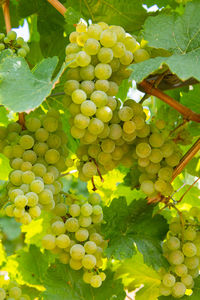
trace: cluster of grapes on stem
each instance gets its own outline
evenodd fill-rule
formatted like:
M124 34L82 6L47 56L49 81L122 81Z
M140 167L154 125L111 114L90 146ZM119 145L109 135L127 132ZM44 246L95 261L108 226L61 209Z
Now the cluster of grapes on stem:
M199 276L200 250L200 209L196 207L192 207L189 212L186 211L181 213L182 217L178 216L172 219L169 225L169 231L163 244L163 254L169 262L170 266L168 270L164 269L160 271L162 282L160 286L160 295L167 296L171 295L175 298L180 298L187 294L187 290L192 290L194 286L194 279ZM189 293L192 291L188 291Z
M126 101L123 108L121 102L115 98L118 92L119 86L123 80L129 77L130 71L126 69L130 64L139 62L149 58L149 54L146 50L141 48L134 38L125 32L123 28L119 26L109 26L105 23L101 23L88 25L81 23L76 26L76 32L72 32L69 37L70 43L66 48L66 60L69 64L69 68L64 88L66 95L63 100L63 105L68 108L72 116L71 121L71 133L73 137L80 140L80 145L77 154L81 162L78 167L80 179L84 181L88 181L98 173L104 174L118 166L123 159L123 157L126 164L126 154L129 148L128 144L136 138L137 132L145 123L145 115L140 105L134 102Z
M17 38L17 34L13 31L9 31L6 36L4 33L0 33L0 53L5 50L8 49L10 50L11 54L16 54L19 56L24 57L28 54L30 50L28 45L21 36Z
M10 172L7 186L8 194L8 203L5 207L5 213L10 217L15 217L16 221L25 224L29 224L31 220L39 217L42 209L49 211L54 209L55 205L61 201L61 193L62 185L59 179L62 172L66 170L65 159L68 154L68 150L66 145L67 141L67 137L63 130L59 112L51 108L46 114L42 114L38 118L27 116L25 123L26 130L22 130L21 126L18 122L9 123L7 127L0 126L0 150L10 161L10 166L14 169Z
M84 269L83 278L84 282L91 285L93 288L99 288L106 277L105 273L100 270L103 264L103 251L107 246L107 241L105 241L100 233L101 225L103 218L103 213L101 205L101 198L96 192L89 195L88 201L82 201L75 196L68 194L65 202L57 204L57 205L53 211L54 215L52 216L51 225L49 229L49 233L44 236L42 240L42 244L45 249L49 250L54 254L58 255L60 262L64 264L68 264L74 270Z
M10 281L9 283L4 283L6 284L1 285L0 290L0 299L3 300L9 300L13 299L14 300L30 300L30 299L29 295L25 294L22 293L22 289L21 289L19 284L18 283L14 281Z

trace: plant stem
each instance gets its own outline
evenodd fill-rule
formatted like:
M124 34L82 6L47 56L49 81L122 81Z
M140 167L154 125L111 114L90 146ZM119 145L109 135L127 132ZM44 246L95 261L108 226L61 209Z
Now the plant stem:
M157 88L155 88L152 84L145 80L143 80L140 84L140 85L144 90L147 93L156 97L157 97L175 109L184 116L185 119L188 120L194 121L200 123L200 114L198 114L194 112L180 103L175 100L171 97L167 95Z
M181 197L177 202L177 203L181 202L184 197L190 190L198 181L200 178L199 176L194 182L193 184L189 186L189 188L185 191Z
M19 113L18 118L19 118L18 121L22 128L23 131L26 127L25 126L25 116L23 112L21 113Z
M62 14L64 16L67 10L62 4L63 3L61 3L57 0L47 0L55 9L56 7L56 10Z
M9 6L9 0L7 0L2 6L4 17L6 28L7 34L11 29L11 23L10 19Z
M180 162L178 166L175 169L173 173L172 181L178 176L189 162L195 155L200 149L200 137L195 143L188 151L183 157Z

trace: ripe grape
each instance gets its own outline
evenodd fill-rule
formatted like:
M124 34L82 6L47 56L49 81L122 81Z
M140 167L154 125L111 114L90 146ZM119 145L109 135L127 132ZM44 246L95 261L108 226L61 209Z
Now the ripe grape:
M73 259L76 260L80 260L84 257L85 253L85 249L82 245L78 244L76 244L72 246L70 250L70 254Z

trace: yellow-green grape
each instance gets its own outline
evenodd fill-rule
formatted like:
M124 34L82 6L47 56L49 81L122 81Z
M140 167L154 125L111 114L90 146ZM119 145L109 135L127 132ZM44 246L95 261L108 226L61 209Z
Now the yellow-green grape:
M180 223L176 222L172 222L171 224L170 222L169 228L172 233L177 234L181 232L182 228Z
M72 246L70 250L70 254L72 258L72 259L76 260L80 260L84 257L85 253L85 250L83 246L79 244L76 244Z
M56 245L56 240L55 236L51 234L47 234L47 235L43 237L42 241L42 245L45 249L50 250L54 249Z
M48 131L47 130L43 128L38 128L40 129L36 130L35 135L36 140L39 142L44 142L48 139L49 135Z
M171 274L168 273L164 275L162 281L163 285L169 288L173 287L176 281L176 278Z
M169 255L169 262L174 265L179 265L183 263L184 261L184 257L183 253L179 250L174 250L176 251L172 251ZM187 267L187 264L186 265Z
M169 288L165 286L162 284L159 286L159 291L161 295L165 296L169 296L171 293L171 288Z
M136 147L136 153L140 158L144 158L148 157L151 153L151 148L149 144L145 143L139 143Z
M187 269L186 265L182 264L178 265L176 265L174 269L174 273L175 272L177 276L181 277L187 274L188 272L188 267Z
M66 220L65 225L65 229L70 232L76 232L79 228L80 227L79 224L78 220L75 218L70 218Z
M24 213L20 218L20 222L25 225L31 224L29 223L33 220L32 219L29 213L25 212Z
M69 264L72 269L75 270L80 270L82 267L82 262L83 261L79 260L70 259L70 260Z
M92 119L91 119L89 124L88 126L88 130L91 134L96 135L98 135L103 131L104 127L104 123L100 120L98 118L94 118Z
M172 289L172 296L176 298L180 298L184 296L185 294L186 289L185 285L181 282L176 282Z
M86 269L92 269L95 267L97 260L96 262L96 258L95 256L90 254L86 254L83 258L82 261L83 267Z
M18 195L15 199L14 202L15 206L19 208L23 208L27 205L28 201L26 197L27 196L22 195Z
M95 253L97 249L97 244L96 246L95 242L91 241L88 241L84 244L85 252L89 254L94 254Z
M20 138L19 142L21 146L25 149L31 149L33 147L34 143L34 138L33 140L32 136L28 135L24 135Z
M69 212L72 217L76 217L80 215L80 206L77 204L72 204L71 206L70 204L69 211Z
M100 38L100 37L102 30L101 26L97 24L91 24L88 28L87 34L88 32L89 37L91 37L97 40L101 39Z
M63 221L58 221L54 222L51 226L52 231L55 235L59 235L60 234L65 233L65 225Z
M111 62L111 61L113 58L113 53L112 49L108 48L102 47L99 51L97 55L98 58L100 62L106 64L110 62Z
M29 213L32 219L33 218L34 219L39 217L41 214L41 210L39 206L33 206L35 207L31 207L29 210Z
M93 81L89 80L85 80L81 82L80 86L83 91L88 95L86 96L90 96L93 91L94 91L95 85Z
M92 221L91 217L87 217L81 216L79 218L79 223L81 227L89 227L91 225Z
M93 211L92 205L88 204L90 203L86 203L82 205L81 208L81 213L83 216L87 216L86 217L91 215Z
M141 185L141 189L145 194L150 195L154 193L154 191L155 191L153 182L150 180L144 180Z
M96 233L92 233L89 238L89 240L94 242L94 244L95 242L97 246L101 245L101 244L103 241L103 239L101 235L95 232Z
M199 257L195 256L191 257L186 257L184 261L184 263L187 267L189 269L194 269L198 267L199 263Z
M89 117L94 115L96 112L96 105L91 101L89 100L84 101L81 105L81 110L82 114Z
M2 300L6 299L6 291L2 288L0 288L0 299Z
M132 37L131 36L127 36L123 41L124 44L127 50L131 51L133 54L137 48L137 44L136 40Z
M181 282L188 288L189 288L193 287L194 283L193 279L191 275L188 274L181 277Z
M18 170L13 170L15 171L11 172L9 178L11 183L14 185L18 186L22 184L22 171Z
M100 47L100 43L95 39L94 38L91 38L87 39L87 40L84 45L84 49L87 54L92 55L96 55L99 51Z
M109 64L101 63L99 63L95 68L95 76L99 79L103 80L107 80L109 77L110 79L110 77L112 73L112 69Z
M11 287L9 290L9 296L15 298L13 299L17 299L21 296L22 292L20 288L16 286L15 287Z
M107 80L97 80L95 83L95 89L101 91L105 92L106 93L108 91L109 87L109 81Z
M30 187L31 191L37 194L39 194L43 191L44 187L44 183L40 180L33 180L30 185Z
M195 245L196 244L194 244L190 242L186 242L183 246L182 248L183 254L187 257L192 257L196 255L197 253L197 249Z
M94 275L93 277L92 275L92 279L91 277L90 283L92 287L97 288L101 286L102 284L102 280L100 275Z
M180 247L180 240L176 237L170 237L166 242L167 244L167 248L168 246L169 250L178 250Z
M100 36L100 40L101 44L105 47L113 47L117 41L117 37L116 33L110 30L111 29L107 29L103 31L102 32Z
M134 57L131 51L126 50L124 54L124 55L119 58L121 64L127 66L131 64L133 60L133 56Z
M53 199L53 195L52 191L48 189L44 189L44 191L43 189L39 195L39 202L44 205L50 204Z
M95 91L91 94L90 98L95 104L98 107L102 107L106 105L108 101L108 97L106 93L102 91Z
M46 151L45 155L45 159L48 164L55 164L60 158L60 153L55 149L50 149Z
M56 246L59 246L57 247L64 249L62 248L66 248L70 246L70 237L69 239L68 235L64 234L60 234L60 235L56 237Z
M95 175L96 175L97 171L97 167L96 167L95 163L91 162L88 162L84 164L82 170L82 171L85 176L90 178L91 177Z
M93 193L89 195L88 202L92 204L93 205L95 205L100 204L101 200L101 199L100 195L96 193Z
M109 122L112 118L113 117L113 113L110 107L106 106L105 106L98 108L96 112L96 117L100 120L105 123Z
M26 127L29 131L34 132L38 130L41 126L41 121L37 118L31 117L27 119L26 122Z
M82 242L87 240L89 236L89 234L88 230L80 228L80 229L75 232L75 236L76 240Z
M93 273L89 271L85 272L84 271L83 277L83 281L86 283L90 284L92 276L93 276Z
M184 239L190 241L196 240L195 239L197 235L195 228L191 227L188 227L184 232Z

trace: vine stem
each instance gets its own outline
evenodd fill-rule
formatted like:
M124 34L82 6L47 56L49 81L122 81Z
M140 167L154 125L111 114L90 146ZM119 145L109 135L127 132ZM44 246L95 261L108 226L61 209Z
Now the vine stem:
M63 3L61 3L57 0L47 0L55 9L56 7L56 10L62 14L64 16L67 10L62 4Z
M190 190L198 181L200 178L199 176L194 182L191 186L190 184L190 187L185 191L181 197L177 202L177 203L181 202L184 197Z
M183 157L180 162L178 166L175 169L173 173L172 180L173 181L182 171L189 162L195 155L200 149L200 137L195 143L188 151Z
M160 99L172 107L176 110L183 115L186 120L194 121L200 123L200 114L198 114L194 112L180 103L176 101L176 100L164 93L159 89L154 87L152 84L145 80L143 80L139 85L141 86L146 93L154 96Z
M11 23L10 19L9 4L9 0L7 0L2 6L4 17L6 28L7 34L10 30L11 32Z

